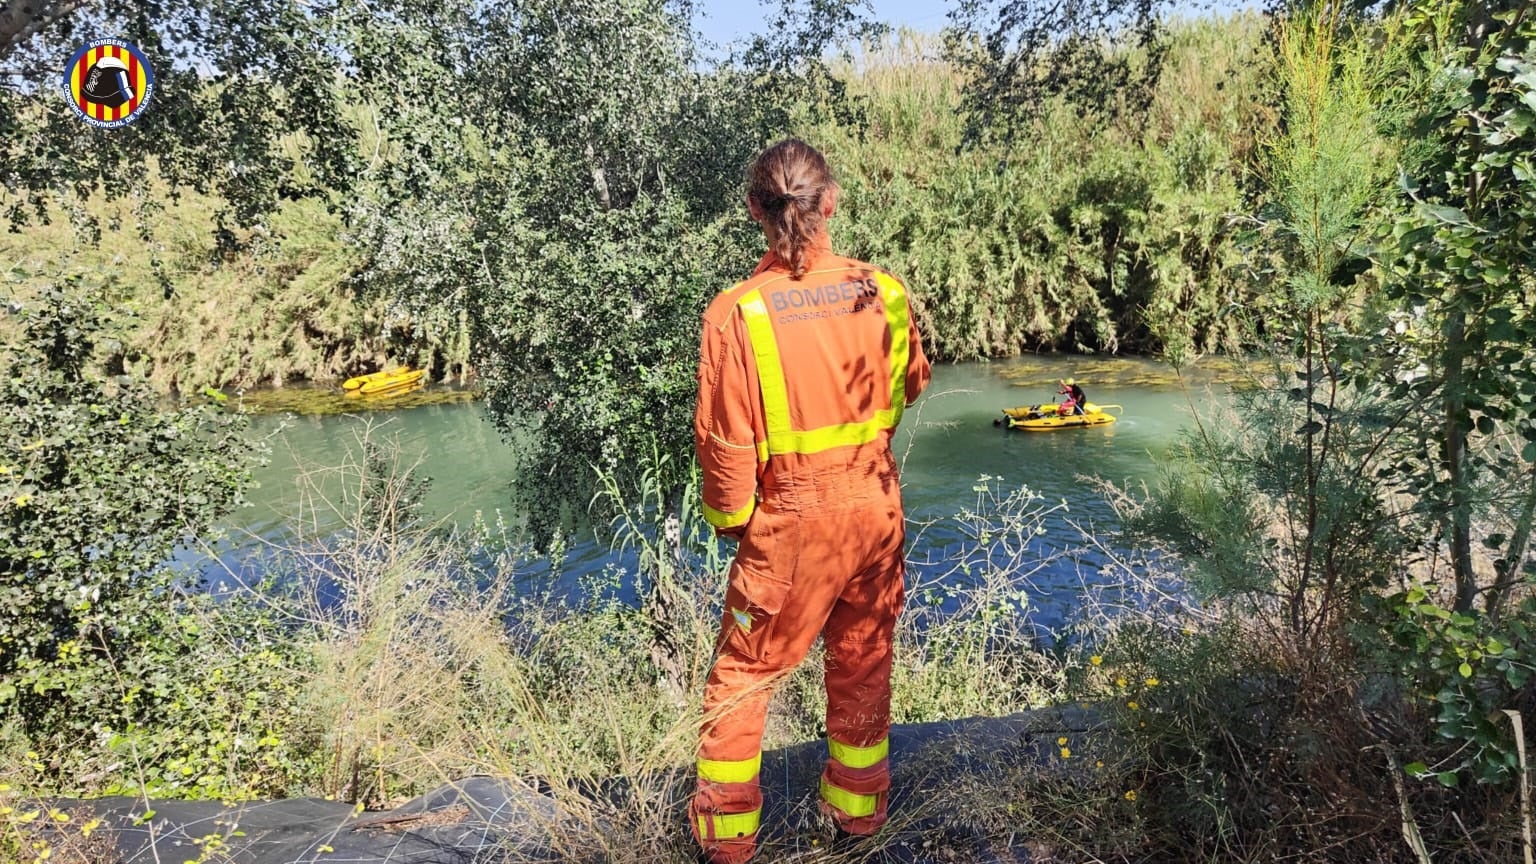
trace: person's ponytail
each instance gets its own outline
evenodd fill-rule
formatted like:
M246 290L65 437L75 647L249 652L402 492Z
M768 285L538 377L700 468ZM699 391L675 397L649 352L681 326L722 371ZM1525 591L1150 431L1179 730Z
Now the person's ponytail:
M811 146L797 139L786 139L765 150L752 165L748 179L748 196L773 227L775 238L773 253L790 268L793 278L799 279L806 270L806 250L823 228L825 220L822 211L823 199L836 185L823 156Z

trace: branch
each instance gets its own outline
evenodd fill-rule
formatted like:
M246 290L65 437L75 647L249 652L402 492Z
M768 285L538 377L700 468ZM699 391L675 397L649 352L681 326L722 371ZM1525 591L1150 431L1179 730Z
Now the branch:
M4 6L0 8L0 61L4 61L21 45L43 28L87 5L90 0L59 0L55 3L44 0L3 0Z

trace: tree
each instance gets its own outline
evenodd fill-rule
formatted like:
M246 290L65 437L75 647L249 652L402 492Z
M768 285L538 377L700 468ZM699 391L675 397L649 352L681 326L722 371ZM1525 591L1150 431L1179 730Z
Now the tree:
M1421 420L1426 431L1418 448L1400 454L1413 488L1442 527L1456 584L1454 610L1468 613L1482 594L1486 611L1495 618L1521 574L1536 510L1536 369L1529 352L1536 339L1536 288L1529 268L1536 255L1536 13L1529 2L1419 4L1407 20L1416 45L1417 72L1404 95L1414 111L1402 137L1414 143L1402 170L1402 212L1392 229L1387 288L1403 323L1387 378L1399 399L1420 399L1436 408ZM1494 583L1481 586L1473 565L1473 517L1496 507L1514 514L1511 533L1496 532L1484 541L1498 554ZM1500 432L1514 433L1519 443L1507 448L1490 444ZM1514 481L1501 493L1488 485L1496 476Z
M1263 324L1254 341L1268 344L1271 355L1239 400L1236 422L1201 427L1141 523L1188 556L1201 587L1211 595L1253 603L1259 620L1279 619L1298 659L1328 665L1360 608L1359 599L1401 570L1405 532L1387 519L1375 476L1385 438L1396 438L1396 427L1372 420L1381 414L1380 399L1351 386L1350 354L1357 351L1356 329L1368 299L1353 262L1364 255L1372 235L1373 206L1386 198L1393 150L1377 131L1371 105L1381 55L1353 29L1338 7L1317 5L1278 23L1276 69L1283 111L1282 131L1266 148L1267 203L1259 214L1260 238L1278 265L1255 305Z
M969 138L974 141L997 135L1007 141L1040 117L1053 99L1060 98L1080 112L1111 120L1123 114L1136 118L1149 107L1165 50L1159 16L1167 5L1165 0L1069 0L1047 3L1040 0L961 0L950 14L952 25L945 33L946 56L966 74L966 105L970 120Z
M832 112L848 106L823 64L822 54L860 22L854 2L816 2L812 11L787 2L779 20L786 31L756 40L740 57L707 68L698 56L689 3L528 0L438 12L438 4L388 3L385 19L399 23L397 39L377 38L377 17L356 24L344 51L361 77L411 61L413 74L395 82L396 100L372 103L384 138L401 150L370 174L353 215L372 259L361 278L369 288L395 298L417 316L462 314L469 323L490 409L503 425L536 429L527 486L548 529L561 503L584 502L594 486L593 467L616 472L625 487L638 469L633 456L658 448L669 457L661 484L674 497L687 472L700 314L712 294L745 275L762 247L743 211L741 181L750 158L766 143L793 130L793 106ZM418 46L408 58L396 58L394 45Z
M90 729L93 723L139 719L158 708L146 692L167 671L154 661L175 618L176 596L189 582L166 566L173 551L206 534L237 502L249 479L241 416L224 413L217 399L172 410L157 408L157 397L143 382L123 376L103 380L90 372L96 346L104 337L102 312L83 285L66 283L42 294L21 311L24 336L0 373L0 610L0 717L17 719L26 730Z
M291 0L212 0L149 0L126 5L93 0L6 0L0 21L0 181L11 195L6 215L14 228L32 219L48 220L52 207L98 194L114 197L145 192L151 180L217 192L227 203L229 221L248 225L282 199L309 196L347 187L357 136L341 114L342 57L326 39L327 17L338 4L309 4ZM151 106L132 125L108 131L83 124L64 108L58 85L66 60L89 39L114 35L144 50L157 77Z

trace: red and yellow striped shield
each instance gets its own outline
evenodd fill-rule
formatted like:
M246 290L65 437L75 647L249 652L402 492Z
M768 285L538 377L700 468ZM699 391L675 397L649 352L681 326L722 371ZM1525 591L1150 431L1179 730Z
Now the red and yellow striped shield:
M144 55L137 47L115 39L104 39L91 42L76 52L65 69L63 87L70 106L83 121L101 128L116 128L131 122L143 113L153 95L154 79L152 68Z

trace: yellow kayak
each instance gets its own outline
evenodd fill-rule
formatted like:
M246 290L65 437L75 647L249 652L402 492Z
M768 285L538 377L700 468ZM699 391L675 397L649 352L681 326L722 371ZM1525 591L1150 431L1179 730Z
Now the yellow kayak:
M1004 418L994 421L994 425L1001 425L1005 419L1008 427L1036 431L1051 431L1061 429L1113 424L1118 418L1108 410L1123 410L1121 405L1101 405L1089 402L1084 405L1086 414L1061 415L1057 404L1045 404L1003 409Z
M343 390L349 393L375 393L416 382L425 374L422 370L412 370L406 367L393 370L377 372L353 377L346 380L342 383Z
M358 391L365 395L378 395L409 387L420 381L426 375L424 370L396 372L387 377L366 382L357 387Z
M405 377L413 373L408 366L388 371L381 371L353 377L345 380L342 385L344 391L358 391L369 385L376 384L381 384Z
M399 385L380 391L365 393L360 389L343 392L343 396L349 400L356 400L360 402L369 403L394 399L421 390L425 385L421 380L414 383Z

